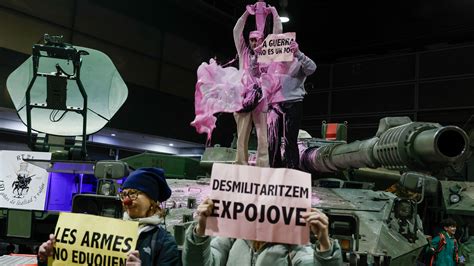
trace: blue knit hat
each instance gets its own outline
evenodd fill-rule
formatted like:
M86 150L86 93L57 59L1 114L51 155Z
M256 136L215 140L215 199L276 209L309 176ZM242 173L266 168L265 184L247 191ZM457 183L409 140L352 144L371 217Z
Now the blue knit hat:
M122 186L123 189L136 189L147 194L150 198L156 201L161 202L165 201L170 198L171 194L171 190L166 181L163 169L159 168L139 168L131 173L124 182Z

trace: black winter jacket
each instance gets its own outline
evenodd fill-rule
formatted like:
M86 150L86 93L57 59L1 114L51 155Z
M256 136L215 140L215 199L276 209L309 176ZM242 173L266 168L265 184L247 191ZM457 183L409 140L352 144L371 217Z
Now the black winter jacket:
M173 265L181 265L181 257L178 251L177 245L173 236L163 228L161 226L157 226L150 231L142 232L138 238L136 250L138 250L140 254L140 258L142 262L142 265L151 265L155 266L158 265L162 266Z

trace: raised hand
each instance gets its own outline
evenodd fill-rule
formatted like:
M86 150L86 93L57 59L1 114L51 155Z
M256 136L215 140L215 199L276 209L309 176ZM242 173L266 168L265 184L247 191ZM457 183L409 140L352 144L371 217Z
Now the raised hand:
M292 41L290 44L289 49L290 47L290 49L293 53L295 55L300 51L299 48L299 46L297 42L296 41Z
M320 251L325 251L330 249L331 245L328 232L329 220L327 216L319 210L312 208L310 212L303 213L302 216L305 220L310 226L312 232L319 241L320 246L319 247Z
M256 9L256 5L254 4L250 4L252 5L247 5L246 8L247 12L251 15L255 15Z
M41 244L41 245L38 250L38 254L39 260L43 262L47 261L47 257L53 256L54 252L54 250L53 248L55 244L55 236L54 234L50 234L49 236L49 240Z
M138 250L134 250L127 254L126 266L140 266L141 264L140 255Z
M211 215L214 205L213 206L213 201L211 199L207 198L197 207L197 211L196 211L198 223L195 229L196 234L200 236L204 236L204 234L206 226L207 218Z

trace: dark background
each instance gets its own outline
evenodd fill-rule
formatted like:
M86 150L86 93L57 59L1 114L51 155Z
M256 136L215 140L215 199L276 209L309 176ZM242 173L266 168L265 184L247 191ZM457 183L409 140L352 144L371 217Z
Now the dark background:
M288 0L286 8L291 22L284 24L284 32L296 31L300 49L318 64L317 72L308 78L306 87L309 94L305 97L303 128L315 137L320 136L321 121L340 122L347 121L349 140L369 138L375 134L379 119L386 116L408 116L417 121L430 121L470 128L469 120L474 110L474 2L469 0L454 1L442 0L387 1ZM226 62L236 55L231 33L234 23L251 1L212 0L145 0L141 1L71 0L20 1L4 0L0 2L0 100L0 106L13 108L5 87L7 76L31 54L31 45L41 38L43 33L63 34L67 42L104 51L112 58L129 87L129 98L107 127L109 127L203 143L206 137L197 134L189 124L194 118L194 85L196 81L196 70L200 63L216 56L220 62ZM230 144L235 127L232 114L221 114L211 143ZM266 1L281 10L285 1Z

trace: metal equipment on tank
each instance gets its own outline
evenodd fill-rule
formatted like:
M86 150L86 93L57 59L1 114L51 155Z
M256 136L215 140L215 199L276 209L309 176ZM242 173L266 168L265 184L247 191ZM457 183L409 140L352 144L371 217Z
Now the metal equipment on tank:
M115 114L126 100L128 93L127 86L109 57L100 51L84 47L74 46L63 41L63 37L45 34L41 43L33 44L32 55L8 76L6 87L19 117L27 127L27 137L29 148L33 151L0 151L1 164L0 171L0 250L2 242L24 245L34 245L44 242L53 231L60 211L86 213L114 217L122 217L121 202L116 196L117 190L116 179L121 179L128 174L128 168L122 162L107 162L97 163L89 159L86 147L87 136L101 130Z

